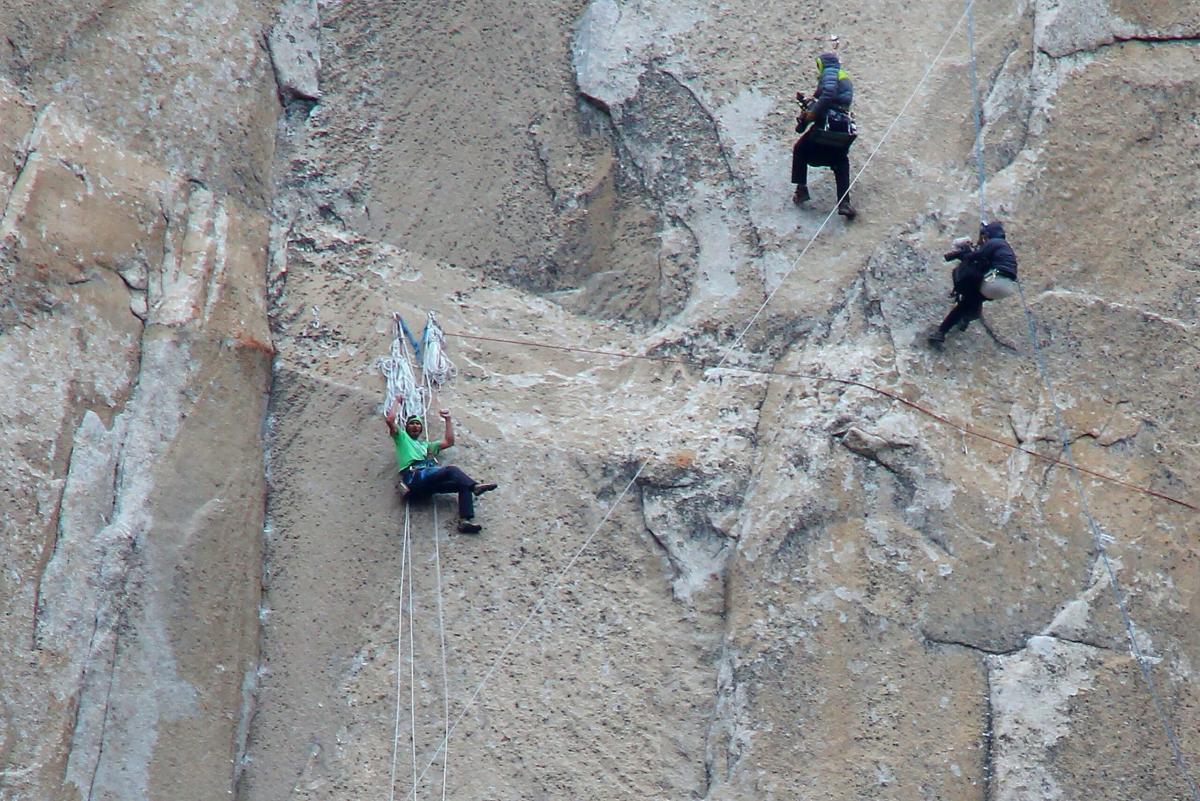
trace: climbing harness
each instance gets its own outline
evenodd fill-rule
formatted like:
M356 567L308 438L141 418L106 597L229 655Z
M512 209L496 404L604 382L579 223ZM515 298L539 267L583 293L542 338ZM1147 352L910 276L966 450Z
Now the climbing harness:
M858 135L858 130L852 112L840 109L830 109L826 114L826 120L819 125L815 123L804 136L814 144L848 152Z
M1062 450L1079 502L1081 511L1091 535L1094 547L1107 575L1114 601L1124 626L1131 654L1135 659L1172 752L1176 767L1189 788L1193 801L1200 801L1200 791L1186 761L1173 724L1155 685L1149 661L1139 645L1126 600L1106 547L1116 539L1105 533L1090 510L1089 500L1072 453L1071 441L1038 340L1036 322L1020 283L1015 281L1027 325L1027 333L1037 369L1047 398L1053 410ZM982 142L981 107L976 81L976 54L970 0L967 4L967 27L971 66L975 129L975 152L981 222L985 215L985 177Z

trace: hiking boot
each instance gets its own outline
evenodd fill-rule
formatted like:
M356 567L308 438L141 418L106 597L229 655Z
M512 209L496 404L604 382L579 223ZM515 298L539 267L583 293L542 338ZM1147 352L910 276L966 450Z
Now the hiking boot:
M856 218L857 212L851 205L848 200L844 200L837 206L837 213L842 216L846 217L848 221Z
M946 337L945 333L938 328L934 328L927 335L928 342L932 345L939 346L945 342Z
M810 200L810 194L806 185L797 185L795 192L792 199L793 203L798 205Z
M479 534L482 530L482 526L470 521L464 520L459 522L458 527L458 532L466 534Z
M472 489L474 496L478 497L485 493L497 489L498 485L494 482L488 482L484 483L480 482L476 482Z

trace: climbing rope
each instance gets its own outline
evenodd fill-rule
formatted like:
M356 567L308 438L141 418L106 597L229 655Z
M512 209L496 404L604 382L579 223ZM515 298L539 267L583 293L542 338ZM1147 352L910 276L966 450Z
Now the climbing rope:
M986 218L985 203L985 177L982 144L982 105L978 89L977 70L974 47L973 4L969 2L966 9L967 23L967 34L971 53L970 64L970 75L973 115L975 131L974 149L977 169L979 204L979 215L981 222Z
M446 354L445 337L433 311L429 311L420 344L412 336L398 313L394 313L393 339L389 356L380 358L377 363L387 382L384 409L390 408L394 399L400 398L404 417L417 416L425 419L436 392L456 375L457 370ZM400 730L404 620L405 589L407 585L411 747L412 785L408 798L413 797L425 772L418 773L416 741L415 651L411 522L410 506L405 501L398 612L396 702L390 798L394 801ZM443 696L443 717L448 741L450 726L444 614L437 507L434 503L432 516L437 588L437 605ZM448 758L443 754L442 799L446 797ZM413 365L413 355L418 355L421 366L421 380L417 380Z
M1018 291L1027 326L1027 332L1034 359L1044 390L1053 410L1066 464L1095 548L1106 572L1113 597L1123 623L1131 654L1136 662L1172 751L1174 762L1190 791L1193 801L1200 801L1200 791L1191 773L1169 715L1154 682L1149 662L1138 643L1134 626L1126 601L1107 551L1107 545L1115 539L1104 532L1091 512L1086 491L1073 457L1070 437L1054 392L1053 383L1038 341L1036 322L1026 298L1022 284L1017 281ZM976 84L976 52L970 13L973 0L967 4L968 22L968 41L970 54L975 127L975 150L981 223L984 219L986 175L984 171L982 139L981 105Z
M448 761L449 757L448 742L450 722L449 715L448 686L446 652L445 630L443 606L442 574L440 560L439 530L437 506L435 501L432 505L433 533L437 598L437 607L441 660L441 667L443 694L443 707L444 737L447 743L442 753L443 772L442 777L442 799L445 801L447 790Z
M402 571L406 569L409 577L408 584L408 632L409 640L410 696L411 758L413 780L412 791L414 795L418 786L417 763L415 706L416 708L415 683L415 665L416 661L415 650L413 614L413 586L415 578L412 568L412 548L410 535L406 532L406 539L403 550L402 557L405 563ZM406 511L409 506L406 500Z
M464 704L462 709L445 732L444 737L420 775L422 779L439 755L448 748L449 738L473 706L478 697L530 623L541 611L555 594L566 576L608 520L617 506L631 488L648 464L648 460L642 462L636 471L613 501L609 505L603 517L594 527L563 568L558 571L548 589L544 592L506 643L470 696ZM414 796L415 790L405 800L410 801Z
M1053 465L1071 468L1070 464L1058 458L1029 449L995 435L955 421L890 389L860 381L823 374L727 365L721 368L728 371L857 387L891 399L964 435L975 437ZM683 366L703 372L718 366L691 359L619 352L499 337L454 332L450 335L464 339L609 357L616 359L631 359ZM1200 513L1200 505L1195 504L1090 468L1074 466L1074 470L1099 480Z
M424 379L435 387L439 388L456 376L458 370L445 354L445 336L437 321L433 311L429 311L425 328L423 332L421 349L422 363L422 371Z
M402 406L402 420L415 415L424 420L430 400L430 389L417 381L409 348L409 340L405 334L403 322L399 314L393 314L393 338L389 356L379 358L376 363L386 380L385 397L383 403L384 411L389 408L394 399L400 398Z
M400 736L402 675L401 671L403 659L404 603L405 582L407 573L406 566L406 558L410 541L410 515L409 504L405 502L400 576L397 600L397 638L395 706L393 744L389 787L390 791L389 798L394 801ZM412 737L415 743L415 727ZM415 781L412 793L415 793Z

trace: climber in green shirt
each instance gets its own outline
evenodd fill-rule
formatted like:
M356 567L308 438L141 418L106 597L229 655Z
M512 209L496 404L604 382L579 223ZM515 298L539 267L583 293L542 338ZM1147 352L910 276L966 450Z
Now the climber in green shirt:
M406 418L403 430L397 425L400 399L395 397L383 415L395 447L398 468L409 498L415 500L425 499L439 493L458 493L459 531L465 533L479 533L483 528L474 521L474 498L498 487L495 482L477 482L456 466L439 466L436 457L444 450L455 444L453 423L449 410L443 409L439 413L444 422L444 436L439 442L433 442L422 438L424 430L423 420L416 415Z

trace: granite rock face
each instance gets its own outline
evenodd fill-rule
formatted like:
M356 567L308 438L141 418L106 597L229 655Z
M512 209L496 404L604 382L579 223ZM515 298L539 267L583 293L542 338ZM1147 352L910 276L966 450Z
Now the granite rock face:
M0 90L2 309L0 313L3 443L3 648L0 667L0 795L7 799L102 799L218 797L232 793L243 757L258 667L264 492L261 431L272 360L266 296L268 220L262 212L263 180L270 165L275 109L257 98L253 87L272 87L255 63L261 54L251 27L239 30L236 4L184 14L167 4L6 4L4 8L10 52ZM220 23L228 38L222 43L198 33Z
M319 16L317 0L290 0L281 7L277 21L271 29L268 40L277 85L283 100L316 100L320 99L319 74L320 70L319 35Z
M773 799L1192 799L1200 742L1198 513L1200 233L1194 224L1200 142L1200 7L1195 3L1011 2L974 7L985 195L977 194L970 60L962 5L860 2L839 5L582 0L458 4L319 0L44 4L1 0L9 45L0 92L1 490L0 797L18 799L355 799L363 797ZM380 407L395 312L418 334L432 309L459 371L429 405L454 412L457 442L443 459L501 487L477 500L482 537L457 533L454 500L403 503ZM829 171L810 174L811 203L793 206L788 172L797 89L809 92L831 33L856 84L855 223L836 217ZM1023 297L985 305L985 318L931 351L923 333L948 310L943 253L952 237L972 234L984 216L1003 221L1020 259Z

